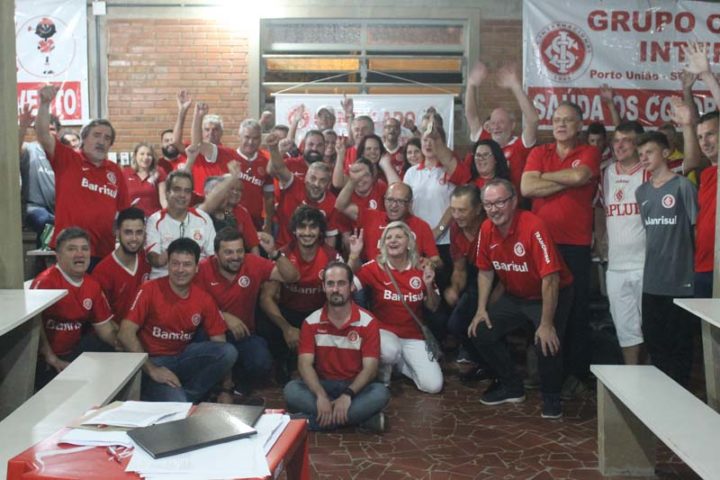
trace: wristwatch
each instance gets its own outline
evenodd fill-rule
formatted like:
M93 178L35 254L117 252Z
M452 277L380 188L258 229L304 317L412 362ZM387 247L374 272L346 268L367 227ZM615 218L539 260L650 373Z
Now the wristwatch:
M446 226L441 224L437 227L438 229L441 233L445 231L446 227Z
M351 399L352 400L356 394L350 387L346 387L343 391L342 394L348 395Z
M283 254L284 253L280 250L276 250L273 254L269 255L268 258L273 261L277 261Z

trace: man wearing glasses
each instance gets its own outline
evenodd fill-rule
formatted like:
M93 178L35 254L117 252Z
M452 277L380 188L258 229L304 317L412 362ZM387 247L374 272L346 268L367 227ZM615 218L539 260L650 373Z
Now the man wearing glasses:
M379 252L378 243L386 225L394 221L404 221L414 233L418 252L421 257L430 261L436 269L442 264L432 231L428 223L411 213L412 199L412 188L407 184L400 182L395 182L388 187L384 199L385 211L362 209L350 203L350 196L341 194L336 203L336 209L342 211L355 222L363 238L363 247L362 258L366 261L375 259ZM351 181L344 188L352 188Z
M572 275L558 253L543 221L532 213L517 209L517 194L512 183L504 179L492 179L482 190L483 206L489 218L481 225L476 262L478 269L478 308L467 332L477 350L496 375L497 382L485 391L480 400L484 405L498 405L504 403L517 403L525 400L522 378L517 371L504 340L507 334L529 322L535 327L535 345L537 352L543 398L542 418L559 418L563 415L560 399L563 364L560 339L563 334L573 297ZM499 281L492 287L495 274Z
M170 173L166 181L167 208L156 212L147 219L146 228L146 249L149 263L153 266L149 279L154 279L167 276L167 270L168 256L167 249L171 242L180 238L190 238L199 245L201 259L215 254L214 247L215 231L212 220L204 211L190 207L193 190L193 177L189 172L182 170L177 170Z

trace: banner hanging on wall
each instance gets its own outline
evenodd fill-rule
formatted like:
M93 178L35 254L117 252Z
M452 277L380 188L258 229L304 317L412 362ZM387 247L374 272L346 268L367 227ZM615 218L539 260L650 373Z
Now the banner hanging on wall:
M82 0L24 0L15 2L16 50L17 76L17 100L19 110L26 102L35 108L38 103L38 90L47 83L59 86L60 90L51 108L51 112L57 115L64 124L76 125L83 123L89 118L88 99L87 36L86 2Z
M430 107L434 107L443 119L444 128L448 135L449 148L452 148L454 125L453 111L454 105L454 95L439 94L435 95L420 95L416 94L396 95L367 94L367 95L352 95L355 116L366 115L370 116L375 124L375 132L381 136L385 119L392 117L399 119L402 123L405 118L412 118L418 126L422 117ZM298 139L302 138L307 130L314 128L318 109L322 107L332 107L336 117L335 131L340 135L347 135L347 125L341 105L343 95L299 94L277 94L275 98L275 115L277 124L290 125L294 113L304 104L305 113L298 127ZM408 137L412 134L403 128L403 137Z
M598 121L610 125L609 113L603 107L598 88L606 82L615 92L614 102L621 116L629 120L638 120L646 126L658 126L670 120L669 100L672 95L682 95L680 75L686 62L683 48L689 42L704 42L708 47L711 66L720 64L720 5L707 2L676 0L584 0L523 0L523 31L524 81L529 96L539 111L542 126L549 126L552 114L560 101L569 100L581 106L587 122ZM716 107L703 82L697 82L693 87L700 112L706 112Z

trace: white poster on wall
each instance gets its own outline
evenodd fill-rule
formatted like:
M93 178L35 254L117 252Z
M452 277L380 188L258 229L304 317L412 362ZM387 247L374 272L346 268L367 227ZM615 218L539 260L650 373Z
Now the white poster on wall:
M51 112L57 115L64 124L75 125L84 123L89 118L88 97L87 38L86 0L17 0L15 13L17 80L17 101L19 110L26 103L36 108L38 101L38 91L44 84L53 84L59 86L60 90L51 108Z
M454 105L454 96L449 94L427 95L391 95L369 94L367 95L352 95L355 116L366 115L371 117L375 124L375 132L381 136L385 119L392 117L399 119L402 123L405 118L411 118L419 125L421 119L430 107L434 107L443 120L444 129L448 134L449 147L452 148L454 125L453 111ZM275 115L277 124L290 125L294 113L304 104L305 113L298 127L298 139L301 139L307 130L314 128L318 109L328 106L332 108L336 117L335 131L341 135L347 135L347 125L341 105L342 95L298 94L280 94L275 96ZM411 135L407 130L403 129L403 136L407 137Z
M637 120L648 126L658 126L670 120L669 97L682 94L680 74L686 61L683 48L689 42L702 42L708 45L711 66L717 67L720 62L720 5L716 3L679 0L523 0L523 31L524 79L528 94L539 111L542 125L548 126L553 112L560 101L569 99L582 107L586 121L600 121L610 126L609 111L604 110L598 88L606 82L615 92L614 101L621 116L629 120ZM693 88L701 112L715 109L714 103L703 82L697 82Z

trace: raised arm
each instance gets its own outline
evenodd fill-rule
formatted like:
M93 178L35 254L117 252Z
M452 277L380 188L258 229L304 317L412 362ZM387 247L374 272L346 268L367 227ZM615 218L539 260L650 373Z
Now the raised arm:
M281 186L287 185L291 180L293 176L289 169L286 166L279 148L280 137L274 133L270 133L266 138L266 144L270 153L270 167L268 170L271 175L280 181Z
M49 128L50 120L50 105L60 88L52 85L46 85L39 90L39 103L37 116L35 122L35 130L38 141L45 151L49 160L54 157L56 139L50 132Z
M680 126L683 136L684 155L683 162L683 173L689 172L695 169L703 166L701 151L698 143L696 131L696 124L693 117L694 104L690 106L679 97L675 96L671 98L671 118L673 122Z
M238 178L239 170L238 162L234 161L234 160L228 163L228 169L230 173L225 175L222 181L215 186L210 193L206 196L204 200L198 207L209 214L211 214L221 206L225 201L229 193L233 186L240 182Z
M348 180L336 198L335 208L339 211L343 213L354 221L357 220L359 212L357 205L351 203L352 194L356 185L358 176L362 174L362 168L364 167L360 164L353 164L350 167Z
M276 250L273 236L265 232L258 232L259 242L262 247L266 252L269 258L275 260L275 266L272 271L270 276L270 280L288 283L293 283L300 280L300 274L291 261L285 255L281 254Z
M202 125L204 117L209 113L209 107L207 103L198 102L195 105L194 113L192 122L191 145L199 145L200 153L207 158L211 158L215 155L216 149L215 145L214 145L209 142L204 142L202 136Z
M487 77L488 71L484 63L478 62L471 70L468 75L467 84L465 95L465 101L464 110L467 123L471 138L475 138L475 135L479 136L483 126L483 122L480 116L479 103L479 99L476 91Z
M338 137L336 144L336 160L333 169L332 180L332 184L335 189L342 189L346 183L347 179L344 173L344 162L346 151L346 137Z
M295 111L292 116L291 121L289 128L289 132L287 137L294 142L297 142L297 132L300 121L304 118L304 116L306 109L305 105L301 104Z
M435 270L431 264L426 263L423 269L423 281L425 288L426 297L423 305L430 311L434 312L438 309L441 299L434 282L435 276Z
M513 64L505 65L497 72L497 84L502 88L509 89L512 93L522 113L524 122L522 137L523 141L526 146L532 146L536 143L539 118L537 111L529 98L523 90L521 81L517 73L517 68Z
M192 99L187 90L180 90L176 97L178 109L178 113L173 131L174 144L178 151L182 151L184 147L183 142L183 131L187 113L192 104Z
M600 85L599 91L601 99L606 106L609 112L611 117L611 121L613 126L618 126L621 122L621 118L613 100L614 96L614 93L607 83Z
M356 140L354 137L352 130L352 123L354 119L354 103L352 97L349 98L345 95L343 95L343 99L341 101L341 106L344 112L345 117L347 126L347 145L355 145Z
M710 91L716 104L720 106L720 85L715 77L711 72L707 55L707 49L705 45L697 42L693 42L684 47L683 50L687 59L687 64L685 68L688 72L698 75L699 79L703 81Z
M19 154L22 155L23 149L23 145L27 129L31 127L35 119L34 115L32 113L32 108L28 103L24 103L21 112L18 117L18 142Z

